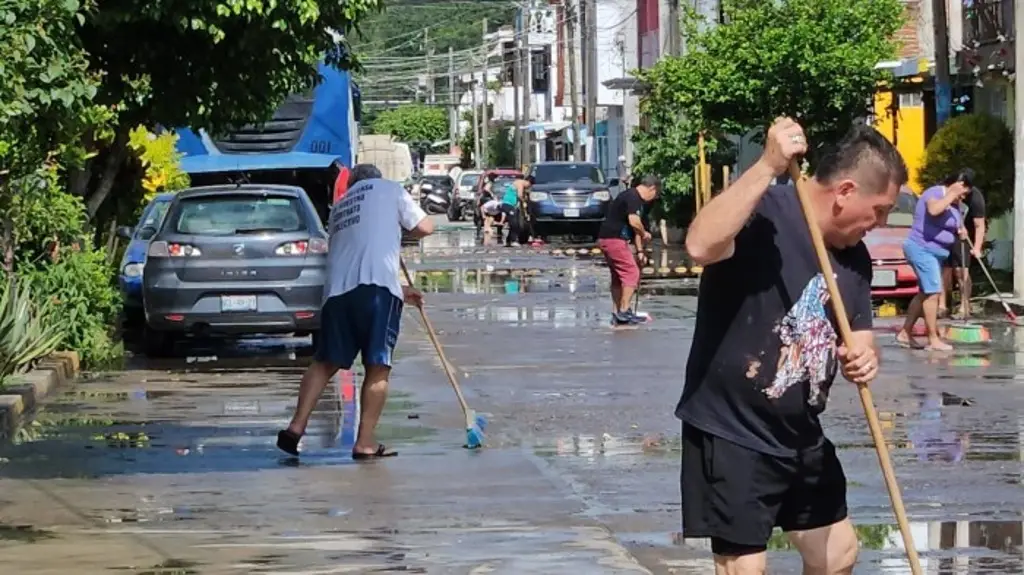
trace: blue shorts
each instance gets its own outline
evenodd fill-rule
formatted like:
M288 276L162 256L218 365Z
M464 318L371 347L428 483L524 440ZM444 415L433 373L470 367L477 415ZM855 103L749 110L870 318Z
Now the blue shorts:
M928 295L942 293L942 267L949 255L949 251L930 249L909 239L903 243L904 255L917 276L921 293Z
M399 335L403 301L395 296L385 287L363 284L346 293L328 298L322 308L320 340L315 355L316 360L334 365L341 369L350 369L357 355L361 355L364 367L374 365L391 367L393 352Z

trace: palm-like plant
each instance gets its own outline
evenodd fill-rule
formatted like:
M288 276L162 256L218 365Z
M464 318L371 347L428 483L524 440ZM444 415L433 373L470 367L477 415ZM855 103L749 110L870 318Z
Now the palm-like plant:
M49 311L49 304L33 301L28 285L20 285L11 277L5 281L0 281L0 384L4 383L11 375L23 372L40 359L55 351L61 343L64 331L61 325Z

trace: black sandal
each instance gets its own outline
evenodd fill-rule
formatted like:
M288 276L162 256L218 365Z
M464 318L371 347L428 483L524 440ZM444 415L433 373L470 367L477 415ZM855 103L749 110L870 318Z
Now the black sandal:
M352 456L353 460L368 460L398 456L398 451L389 451L384 444L378 444L377 450L373 453L362 453L353 451Z
M279 449L292 456L299 456L298 445L301 439L301 436L291 432L288 429L279 431L276 444Z

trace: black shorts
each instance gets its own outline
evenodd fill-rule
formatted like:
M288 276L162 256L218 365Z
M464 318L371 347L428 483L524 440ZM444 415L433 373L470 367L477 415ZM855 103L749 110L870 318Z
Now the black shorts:
M388 288L376 285L362 284L347 292L328 298L322 307L320 341L314 357L319 361L325 362L345 370L350 369L357 355L361 356L363 365L391 367L393 354L398 338L404 302L394 295Z
M958 239L950 248L950 254L945 263L945 267L952 268L969 268L971 259L970 248L966 240Z
M684 538L710 538L714 554L738 556L765 551L774 527L780 527L786 532L821 528L847 519L846 478L833 444L826 439L820 447L804 451L792 458L778 457L757 452L684 424L683 435L681 480L683 532Z

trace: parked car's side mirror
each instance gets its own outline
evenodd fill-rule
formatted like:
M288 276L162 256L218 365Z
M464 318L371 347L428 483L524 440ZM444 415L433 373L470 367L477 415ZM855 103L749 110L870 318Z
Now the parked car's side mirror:
M121 226L116 229L117 236L121 238L131 240L134 230L131 226Z
M609 186L612 187L618 187L621 183L619 178L611 178L609 181Z
M149 226L145 226L139 229L138 236L139 238L145 240L149 240L155 235L157 231L155 227Z

